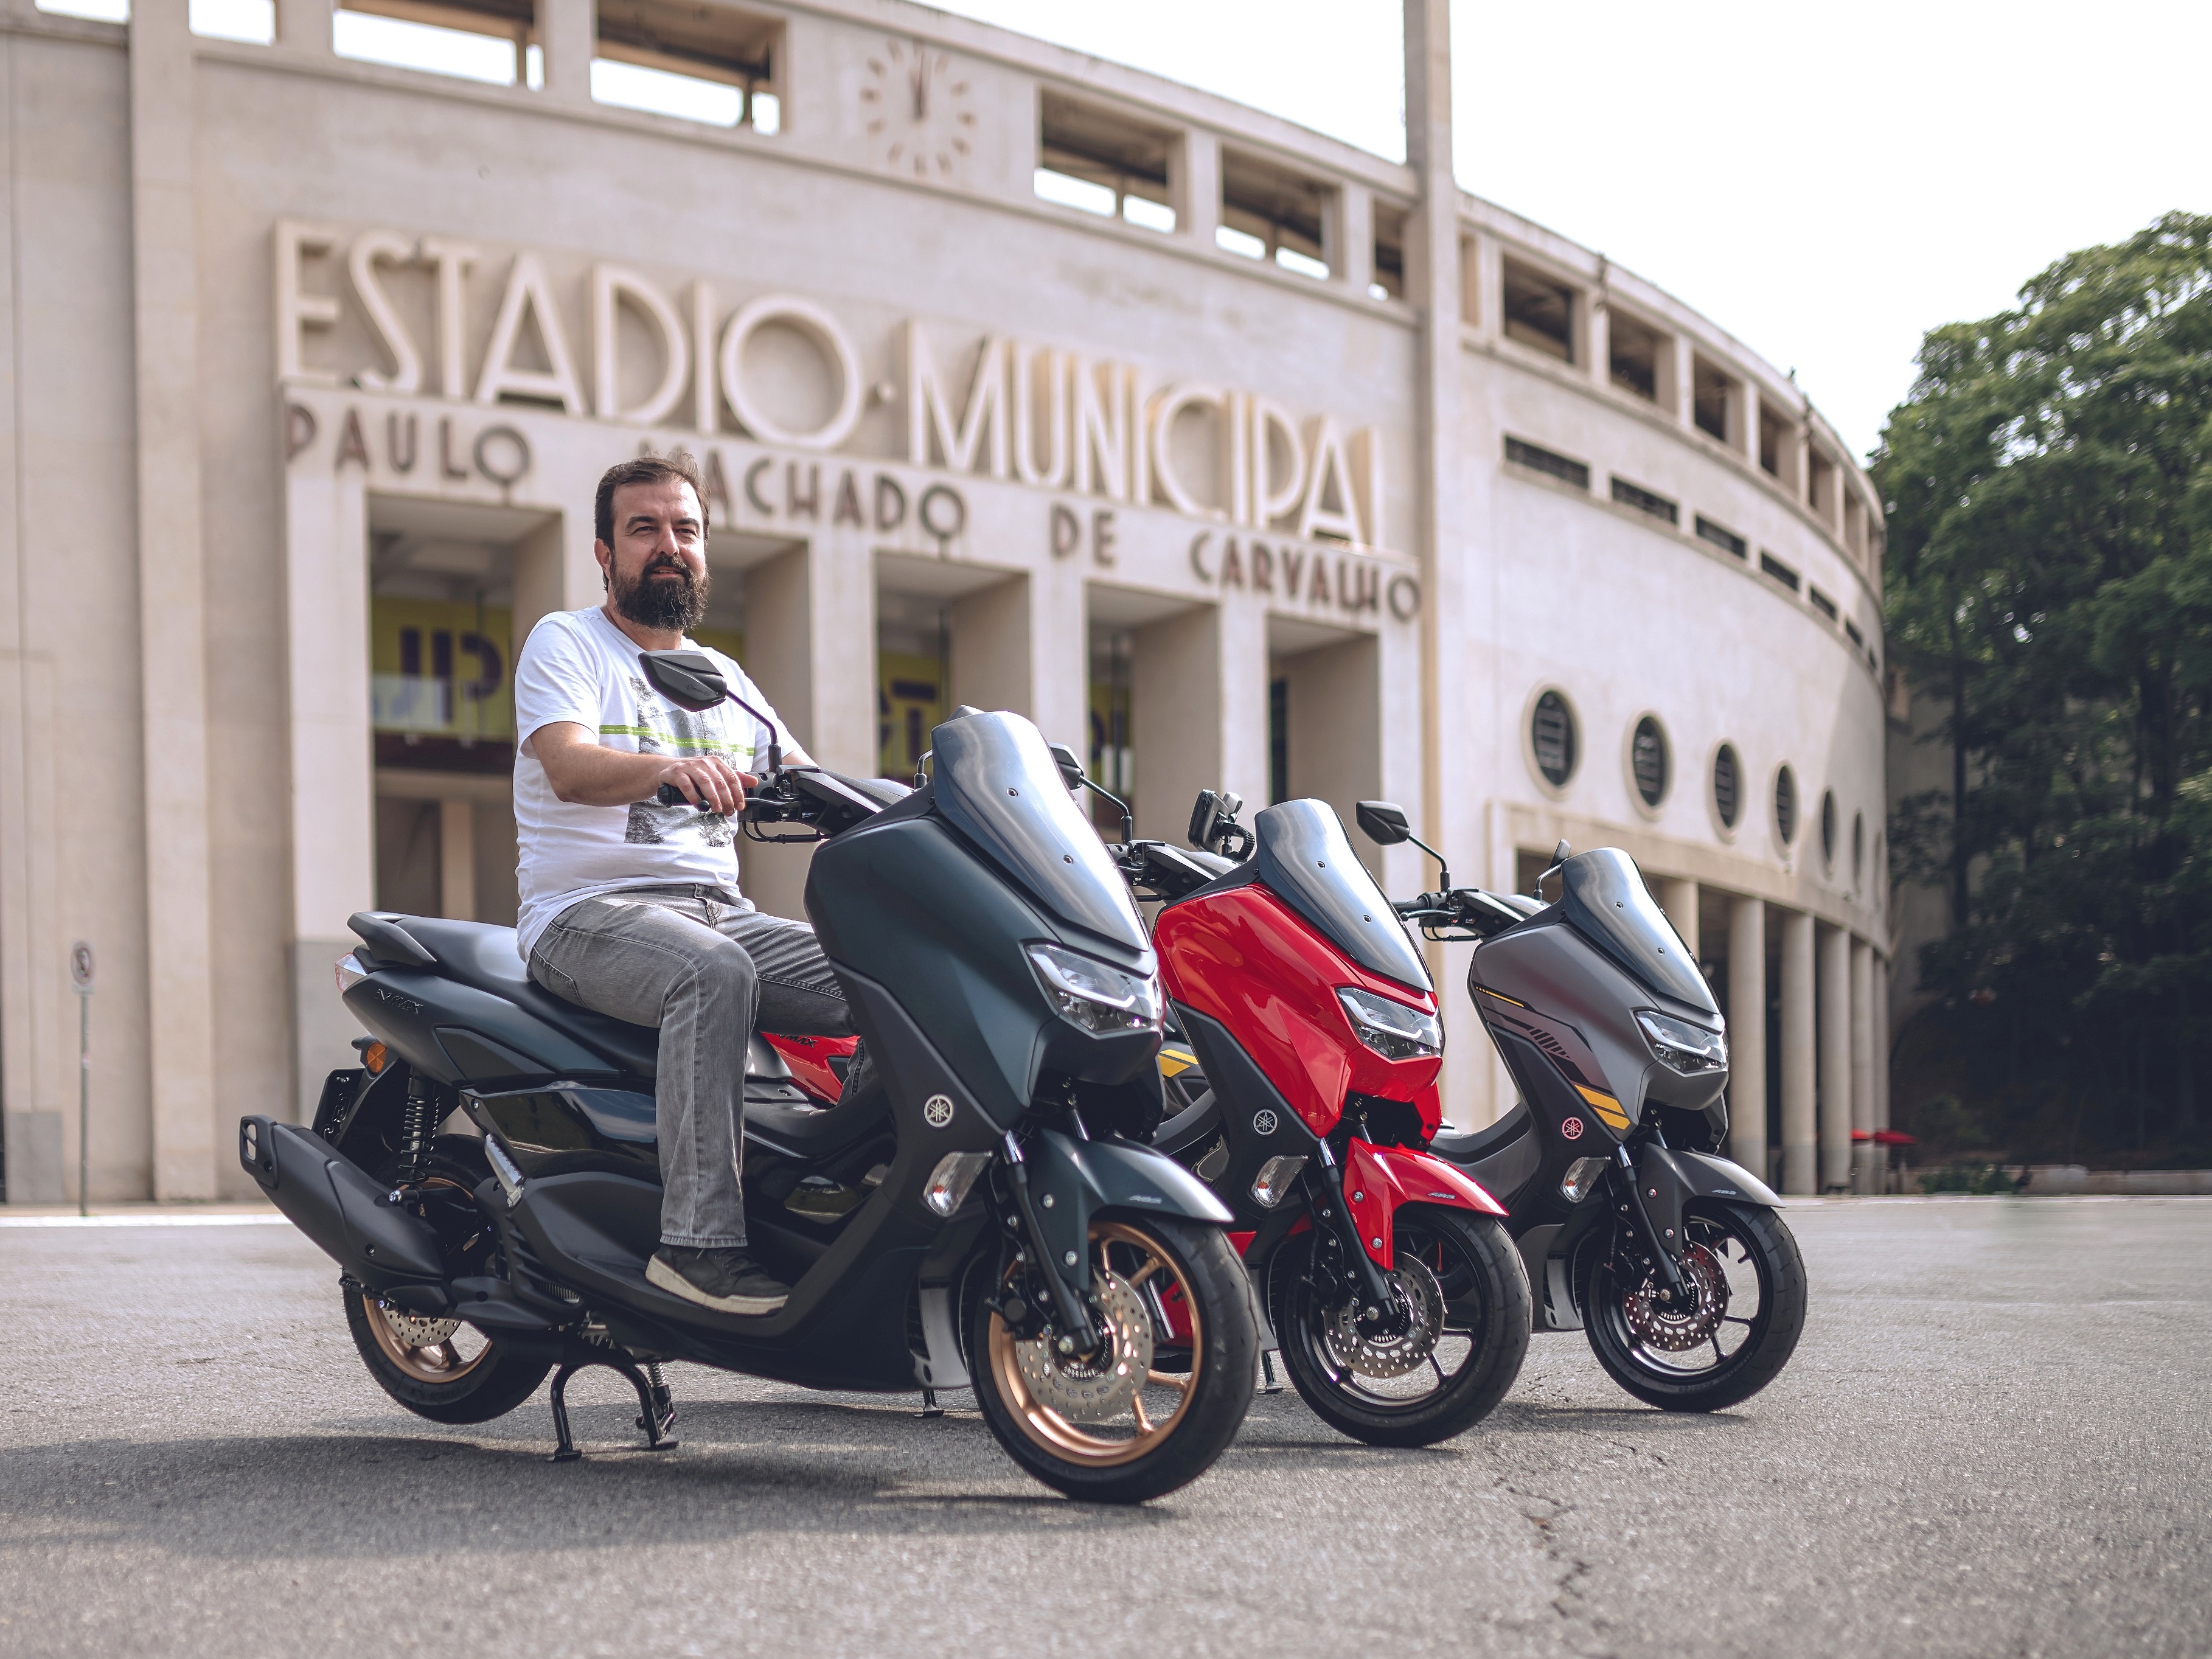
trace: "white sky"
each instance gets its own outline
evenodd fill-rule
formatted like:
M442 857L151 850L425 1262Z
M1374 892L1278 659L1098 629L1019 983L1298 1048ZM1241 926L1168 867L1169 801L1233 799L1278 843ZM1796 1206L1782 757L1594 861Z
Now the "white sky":
M1456 172L1463 186L1602 252L1699 309L1797 380L1847 441L1863 454L1913 378L1912 359L1926 328L2002 309L2026 280L2068 250L2123 237L2169 209L2212 212L2212 4L2204 0L2106 0L2101 5L1870 0L1836 8L1713 0L1670 5L1590 0L1567 6L1453 0ZM1144 69L1264 109L1395 159L1403 155L1401 9L1393 0L952 0L944 8Z

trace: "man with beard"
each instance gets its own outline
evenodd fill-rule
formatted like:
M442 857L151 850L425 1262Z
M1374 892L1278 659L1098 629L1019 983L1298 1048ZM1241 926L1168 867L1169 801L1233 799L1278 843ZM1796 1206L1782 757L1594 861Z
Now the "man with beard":
M788 763L811 764L779 720L774 730L730 702L701 714L667 705L641 678L639 652L697 647L684 634L704 617L709 588L702 491L695 463L683 454L625 460L606 471L596 491L595 550L607 587L604 605L547 616L534 627L516 662L514 699L519 740L514 792L520 853L519 943L535 981L577 1005L659 1030L655 1086L663 1188L660 1246L647 1267L654 1285L702 1306L743 1315L767 1315L783 1306L788 1288L750 1256L739 1181L746 1040L754 1029L843 1036L852 1030L845 1000L806 925L763 915L739 894L734 825L760 754L776 741ZM738 695L773 716L766 699L732 659L708 651ZM654 798L660 785L674 785L686 804L665 807ZM856 1054L847 1095L863 1083Z

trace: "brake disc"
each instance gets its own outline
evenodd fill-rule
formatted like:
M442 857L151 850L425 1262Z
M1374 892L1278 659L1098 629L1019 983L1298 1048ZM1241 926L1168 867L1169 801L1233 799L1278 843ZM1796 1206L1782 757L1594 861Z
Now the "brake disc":
M1035 1401L1070 1422L1091 1425L1112 1421L1125 1413L1147 1379L1153 1356L1153 1323L1139 1292L1118 1274L1109 1272L1094 1279L1104 1342L1087 1360L1052 1352L1048 1337L1016 1344L1017 1362Z
M453 1319L433 1318L408 1314L381 1300L374 1305L396 1340L406 1347L418 1350L440 1346L456 1333L461 1322Z
M1658 1300L1659 1286L1653 1274L1624 1297L1624 1312L1630 1331L1640 1344L1663 1352L1682 1352L1707 1341L1717 1329L1729 1308L1729 1284L1719 1261L1705 1245L1691 1242L1684 1246L1678 1261L1679 1272L1695 1298L1686 1306Z
M1403 1255L1389 1276L1393 1291L1406 1317L1406 1331L1399 1334L1364 1332L1358 1327L1357 1297L1326 1315L1329 1344L1341 1360L1358 1375L1382 1379L1404 1375L1430 1360L1441 1334L1444 1304L1441 1288L1432 1272L1414 1256Z

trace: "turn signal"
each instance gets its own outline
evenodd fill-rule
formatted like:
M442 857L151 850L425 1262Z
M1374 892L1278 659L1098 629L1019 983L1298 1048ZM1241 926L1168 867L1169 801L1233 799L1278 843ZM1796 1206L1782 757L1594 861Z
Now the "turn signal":
M337 988L341 995L368 977L368 972L351 951L336 960L334 966Z
M1285 1156L1273 1157L1261 1167L1251 1190L1252 1198L1263 1210L1277 1207L1288 1194L1308 1160L1306 1156Z
M1560 1187L1561 1195L1571 1204L1578 1203L1594 1189L1607 1166L1607 1159L1597 1157L1586 1157L1577 1160L1568 1168Z
M388 1053L384 1043L380 1041L373 1041L362 1048L362 1061L367 1070L373 1075L380 1075L388 1062Z
M990 1161L991 1153L971 1152L947 1153L935 1166L925 1187L924 1201L932 1211L942 1218L949 1218L960 1209L977 1177Z

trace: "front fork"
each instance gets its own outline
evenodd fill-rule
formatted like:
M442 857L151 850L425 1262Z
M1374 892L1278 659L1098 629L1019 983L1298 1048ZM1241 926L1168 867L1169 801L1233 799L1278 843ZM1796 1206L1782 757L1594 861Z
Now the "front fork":
M1618 1189L1626 1196L1617 1207L1628 1217L1650 1255L1655 1273L1669 1300L1680 1302L1687 1291L1674 1255L1679 1241L1663 1237L1647 1206L1645 1192L1639 1187L1634 1160L1626 1143L1614 1147Z
M1350 1266L1347 1276L1361 1303L1360 1323L1363 1327L1389 1330L1403 1324L1405 1311L1387 1276L1364 1249L1343 1192L1343 1172L1325 1138L1318 1142L1316 1181L1322 1190L1316 1207L1317 1222L1328 1225Z

